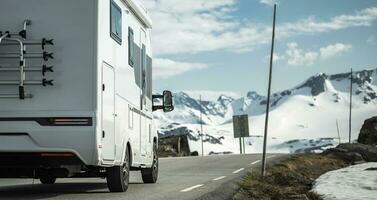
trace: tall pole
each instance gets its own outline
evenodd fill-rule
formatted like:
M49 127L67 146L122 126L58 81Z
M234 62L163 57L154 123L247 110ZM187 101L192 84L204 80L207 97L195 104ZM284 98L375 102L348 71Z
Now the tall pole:
M351 143L351 134L352 130L351 132L352 124L352 101L353 85L353 71L351 67L350 83L350 103L349 107L350 105L349 110L349 143Z
M240 154L241 156L243 152L242 147L242 139L240 135L239 140L240 150Z
M245 143L245 139L244 141L245 137L241 138L243 139L243 154L246 154Z
M202 112L202 99L200 94L200 117L201 133L201 146L202 156L204 156L203 137L203 127Z
M268 90L267 100L266 113L265 123L264 136L263 150L262 167L262 176L265 176L266 162L266 148L267 144L268 126L269 115L270 101L271 87L272 77L273 57L274 50L275 36L275 32L276 12L276 3L274 6L273 21L272 40L271 48L270 63L269 75Z
M341 140L339 128L338 120L336 118L336 124L338 136L339 144L341 143Z

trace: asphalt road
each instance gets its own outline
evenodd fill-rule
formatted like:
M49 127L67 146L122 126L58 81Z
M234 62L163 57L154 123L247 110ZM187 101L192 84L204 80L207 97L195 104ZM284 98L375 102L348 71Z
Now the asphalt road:
M88 179L58 179L56 184L52 185L41 185L38 179L34 181L30 179L0 179L0 199L74 199L85 200L108 199L115 200L119 199L140 200L188 200L201 198L202 199L218 199L225 196L219 193L233 192L237 185L237 181L250 170L255 169L259 169L261 156L260 154L252 154L250 155L230 155L180 158L166 158L160 159L160 170L159 179L157 184L143 184L140 172L136 171L131 173L130 185L127 193L109 193L105 179L94 178ZM267 157L269 162L280 158L283 155L270 155Z

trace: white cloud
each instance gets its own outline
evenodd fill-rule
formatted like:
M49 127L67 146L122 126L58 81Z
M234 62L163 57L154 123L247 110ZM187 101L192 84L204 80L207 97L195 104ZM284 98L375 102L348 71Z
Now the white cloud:
M276 0L260 0L259 2L262 4L267 4L265 5L273 6L273 5L278 3L278 1Z
M282 61L286 59L286 56L278 53L274 53L273 58L274 63L279 62L277 61ZM270 61L270 55L266 55L268 56L265 56L265 61L269 63Z
M260 45L269 44L271 39L271 24L245 23L233 16L237 6L237 0L186 0L177 2L177 0L142 0L144 4L149 9L151 16L154 21L153 40L154 52L158 55L164 55L188 53L194 54L196 53L220 50L227 50L235 52L243 52L252 50ZM314 17L310 17L299 21L286 23L281 23L277 25L277 38L288 38L304 34L312 34L332 31L361 26L370 26L377 18L377 7L373 7L354 12L356 13L349 15L341 15L325 20L321 20ZM272 0L260 0L267 3Z
M183 92L187 93L190 97L191 97L195 99L199 99L200 95L202 96L202 100L210 101L214 101L218 99L221 95L223 95L234 98L234 99L241 98L239 97L243 96L238 93L233 91L221 91L203 90L187 90Z
M353 15L342 15L336 16L327 21L323 20L319 20L314 17L313 16L293 23L287 23L280 27L278 27L280 35L283 36L289 36L306 33L319 33L339 30L348 28L364 26L371 26L373 22L377 19L377 7L370 7L372 8L367 8L357 12Z
M289 43L288 45L287 43L288 50L287 48L286 53L287 61L288 65L297 66L309 66L313 64L319 59L323 60L327 60L336 56L340 55L345 52L350 50L352 47L352 45L339 43L333 44L331 44L325 47L320 48L318 51L306 51L302 49L299 48L297 43Z
M288 48L286 52L286 54L288 58L288 63L289 65L298 66L305 66L312 65L317 59L319 55L317 52L310 51L306 52L303 50L298 48L298 47L297 43L291 43L287 44Z
M179 75L189 71L195 70L199 70L204 69L208 67L206 64L199 63L179 62L174 61L169 59L163 59L156 58L153 62L153 75L155 79L165 79L170 77L173 76Z
M352 47L352 45L345 44L339 43L333 45L329 45L326 47L320 48L320 54L322 59L327 59L341 54L342 53L347 51L351 49Z

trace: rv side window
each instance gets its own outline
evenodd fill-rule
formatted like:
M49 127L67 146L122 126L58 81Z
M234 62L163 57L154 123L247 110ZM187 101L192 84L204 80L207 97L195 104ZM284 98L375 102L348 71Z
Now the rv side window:
M110 19L111 29L111 36L114 40L120 44L122 43L122 11L120 7L112 0L111 3L111 7L110 11L111 15Z
M146 69L147 73L147 98L151 100L152 100L152 59L149 57L147 57L147 71Z
M129 45L128 43L129 57L129 64L132 68L133 67L135 59L134 60L135 55L133 54L135 54L134 45L134 35L133 31L129 26L129 32L128 41Z

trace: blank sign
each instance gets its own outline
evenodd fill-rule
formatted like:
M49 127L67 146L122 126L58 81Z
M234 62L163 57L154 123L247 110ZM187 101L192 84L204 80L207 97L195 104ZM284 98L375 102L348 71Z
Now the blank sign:
M233 116L233 124L234 134L234 138L245 137L249 137L249 126L248 115L239 115L237 116Z

